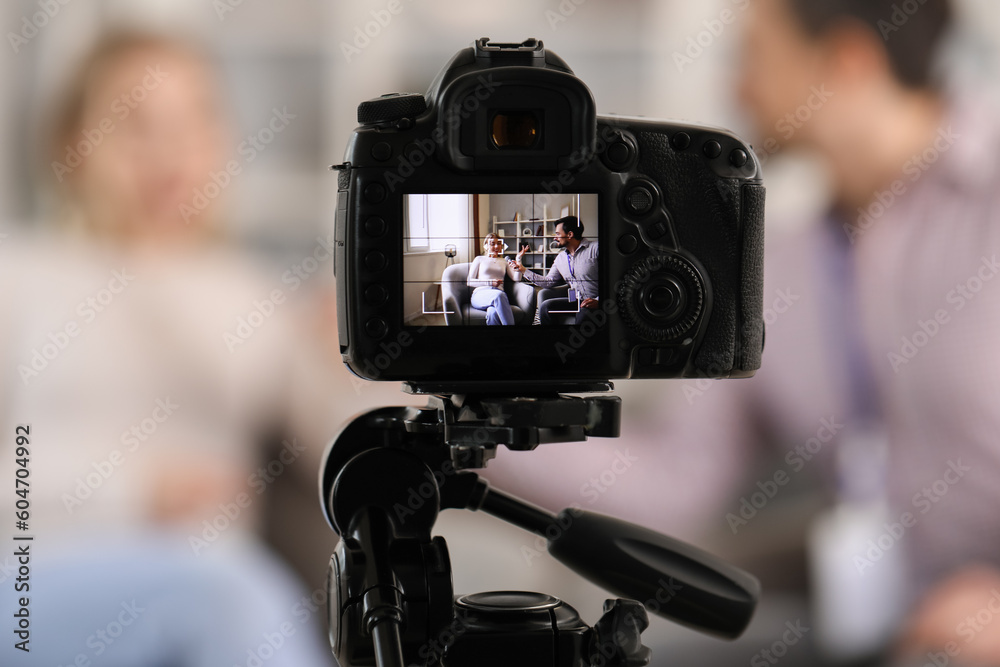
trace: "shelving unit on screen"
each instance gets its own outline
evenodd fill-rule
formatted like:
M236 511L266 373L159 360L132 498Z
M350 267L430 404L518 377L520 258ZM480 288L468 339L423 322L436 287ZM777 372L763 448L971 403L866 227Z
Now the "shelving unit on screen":
M521 219L509 220L499 220L493 215L491 231L504 239L508 246L504 255L513 259L524 245L530 246L521 261L526 268L542 271L549 270L562 249L555 245L555 222L565 215L578 215L579 207L578 195L569 201L568 213L566 207L552 212L548 206L542 206L542 218Z

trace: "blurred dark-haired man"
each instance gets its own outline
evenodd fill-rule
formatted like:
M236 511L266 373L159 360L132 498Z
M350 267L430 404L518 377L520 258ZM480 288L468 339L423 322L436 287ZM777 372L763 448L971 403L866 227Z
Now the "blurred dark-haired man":
M742 63L741 96L762 136L772 136L779 123L800 106L815 85L830 91L821 108L784 135L780 145L818 153L831 173L832 199L825 220L774 249L769 266L773 288L791 284L802 298L801 305L768 329L769 352L756 389L766 388L771 404L798 392L797 404L805 411L823 394L836 395L847 425L838 441L840 496L845 502L857 499L859 482L878 463L848 465L849 435L882 423L887 437L886 492L890 519L904 528L853 559L859 582L879 569L878 557L892 549L906 556L906 592L901 644L905 653L943 652L953 664L1000 664L1000 625L964 636L961 624L989 607L991 591L1000 590L1000 533L995 510L1000 501L1000 303L1000 159L1000 139L994 113L966 97L947 95L935 69L938 47L950 29L953 10L948 0L758 0L751 12Z
M725 535L733 550L758 551L790 528L778 508L808 476L822 471L838 504L810 532L821 613L807 643L821 639L841 660L894 651L931 664L1000 664L1000 386L1000 132L995 113L970 96L946 94L934 67L939 47L950 30L953 12L947 0L757 0L749 4L738 90L760 137L780 137L755 144L768 153L797 150L814 153L826 164L831 182L829 207L822 219L780 239L769 239L765 277L767 344L762 369L750 381L681 383L687 401L654 403L642 418L623 420L621 440L562 452L540 448L529 464L497 459L490 474L510 490L555 508L584 492L578 486L623 446L643 463L629 470L628 482L600 494L591 507L682 536ZM767 477L752 477L758 449L770 452ZM740 483L764 498L748 510L740 504Z

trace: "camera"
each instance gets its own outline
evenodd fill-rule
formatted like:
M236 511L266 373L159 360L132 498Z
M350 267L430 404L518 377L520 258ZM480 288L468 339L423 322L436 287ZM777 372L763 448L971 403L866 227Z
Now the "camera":
M505 383L577 384L623 378L750 377L760 365L764 336L762 283L764 198L760 162L748 145L726 130L634 117L597 116L593 94L564 61L533 38L516 45L481 39L455 54L423 95L393 93L362 103L338 178L334 271L337 279L339 340L344 361L354 373L366 379L447 385Z
M343 665L645 665L651 653L641 642L649 611L700 630L733 639L747 628L761 591L754 577L682 542L612 517L575 509L553 514L492 487L476 474L502 445L513 450L620 435L621 401L616 396L571 394L606 391L617 378L749 377L760 365L764 336L762 279L764 196L760 165L749 145L724 130L648 119L596 115L593 95L565 62L533 38L513 45L483 38L453 56L423 95L393 93L363 103L339 173L334 254L341 353L349 369L365 379L407 382L409 391L432 395L426 408L379 408L355 417L328 447L320 473L320 497L327 519L341 538L331 560L328 583L331 647ZM551 555L612 594L598 623L588 627L572 607L549 595L507 590L454 597L447 546L432 528L441 509L483 511L543 538Z

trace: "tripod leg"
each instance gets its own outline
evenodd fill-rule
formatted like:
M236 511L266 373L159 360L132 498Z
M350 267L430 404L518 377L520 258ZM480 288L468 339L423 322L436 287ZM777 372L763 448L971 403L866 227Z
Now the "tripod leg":
M352 536L364 544L370 561L367 580L374 585L364 593L362 607L362 625L372 635L377 667L405 667L401 629L403 621L403 604L398 582L389 557L391 546L395 536L390 520L379 509L362 509L356 514L352 526Z
M433 473L418 456L398 448L376 447L349 455L335 475L324 475L330 515L342 538L331 564L331 637L336 657L344 667L376 664L380 667L406 667L404 656L413 660L421 648L450 622L454 612L450 565L443 539L429 535L440 508L440 497ZM385 430L371 427L367 418L352 423L340 442L360 450L365 443L381 440Z
M406 667L402 651L402 643L398 623L383 622L375 625L372 631L376 655L376 662L379 667Z

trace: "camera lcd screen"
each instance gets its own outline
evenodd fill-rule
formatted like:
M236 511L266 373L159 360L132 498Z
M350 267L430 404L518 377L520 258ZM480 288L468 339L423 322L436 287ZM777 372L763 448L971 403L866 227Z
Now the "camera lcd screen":
M595 194L407 194L404 199L403 278L403 323L408 326L568 326L579 322L599 305L599 196Z

